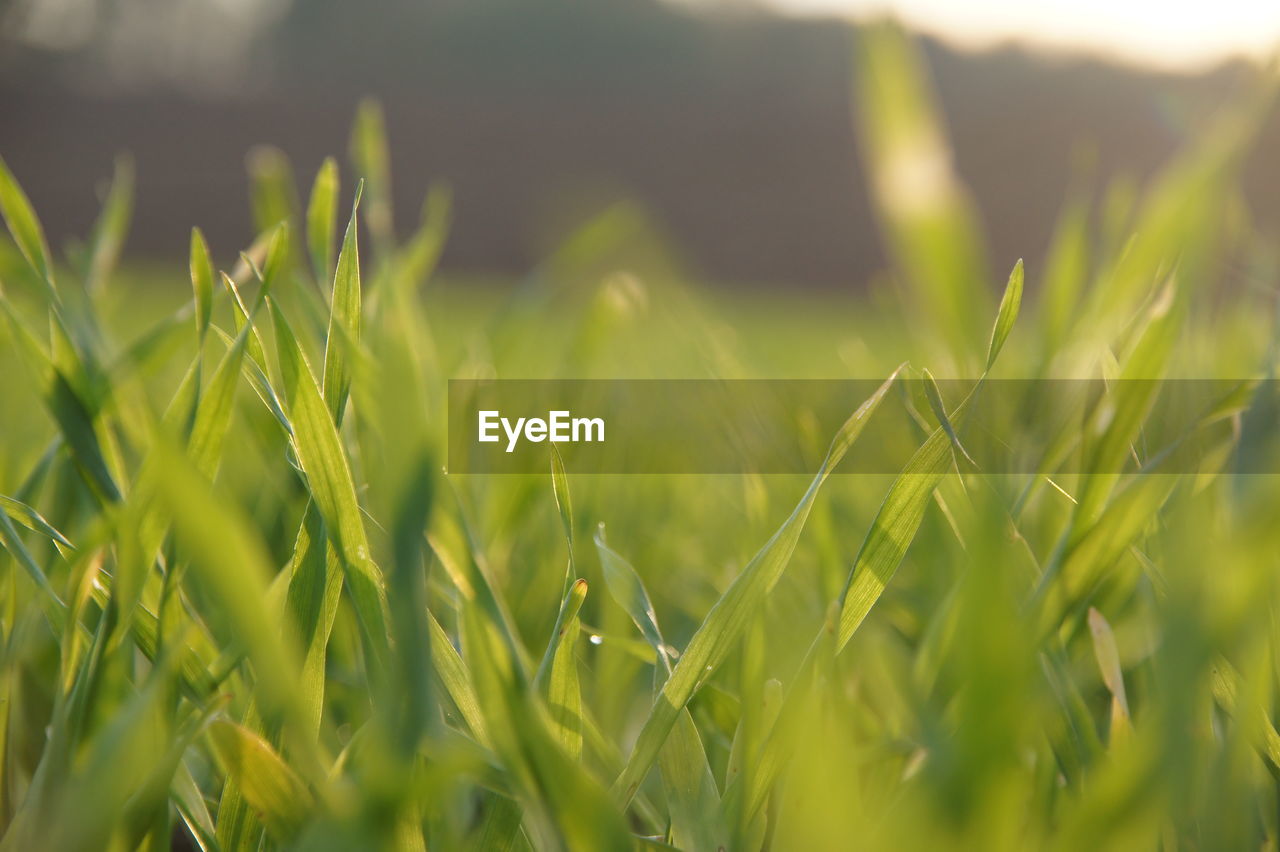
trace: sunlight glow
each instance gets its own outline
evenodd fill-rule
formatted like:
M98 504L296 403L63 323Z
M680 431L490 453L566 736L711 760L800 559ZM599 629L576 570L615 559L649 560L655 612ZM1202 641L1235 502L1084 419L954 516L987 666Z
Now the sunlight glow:
M984 46L1012 39L1030 45L1083 51L1166 67L1195 68L1241 54L1265 60L1280 50L1280 0L761 0L767 7L795 14L831 14L861 18L889 13L926 32L967 46ZM718 0L698 0L699 4L712 5Z

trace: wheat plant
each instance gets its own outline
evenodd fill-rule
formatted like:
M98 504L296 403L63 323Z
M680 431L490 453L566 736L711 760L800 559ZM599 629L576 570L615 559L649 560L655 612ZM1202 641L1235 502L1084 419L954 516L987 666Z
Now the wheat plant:
M326 160L301 204L287 160L265 150L250 159L256 241L241 253L191 234L188 290L173 273L116 268L130 220L132 169L121 161L87 241L55 258L18 180L0 164L0 207L13 244L0 252L0 508L0 849L548 849L1273 848L1280 840L1280 740L1273 723L1280 664L1278 483L1267 474L1275 408L1265 382L1277 365L1275 269L1239 198L1237 168L1272 94L1270 82L1244 93L1145 185L1076 180L1044 264L992 277L978 217L953 167L922 64L899 30L880 25L859 40L855 119L893 268L869 294L804 313L779 296L752 311L687 285L632 208L617 208L582 228L498 306L433 274L450 222L448 193L434 189L407 241L393 223L389 161L376 105L356 115L348 173ZM586 475L549 453L544 476L445 474L445 381L449 377L654 377L876 376L885 382L835 433L807 437L820 464L813 476ZM1048 435L1023 474L977 470L964 449L968 412L992 381L1009 378L1114 381L1107 403L1078 400L1081 428ZM1149 381L1173 376L1242 381L1189 427L1206 448L1193 470L1163 470ZM877 409L910 403L909 377L928 404L911 406L916 451L897 476L841 475L838 464ZM932 375L971 380L968 397L948 399ZM1242 285L1225 258L1254 258ZM1080 465L1059 476L1055 460L1073 452Z

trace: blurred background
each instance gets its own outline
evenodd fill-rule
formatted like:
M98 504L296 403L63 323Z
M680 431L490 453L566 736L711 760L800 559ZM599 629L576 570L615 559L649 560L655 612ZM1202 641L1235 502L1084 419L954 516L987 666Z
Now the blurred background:
M1037 267L1068 189L1100 186L1121 174L1139 184L1280 44L1280 5L1249 0L1189 3L900 0L875 4L859 0L682 0L364 0L0 0L0 151L32 198L55 246L90 229L116 154L129 151L137 165L138 201L126 254L136 259L182 261L191 225L200 224L221 256L252 240L245 151L264 144L287 151L304 190L325 154L343 155L355 105L365 95L383 102L390 142L397 222L410 227L430 183L446 182L454 195L454 225L442 262L445 273L501 277L525 273L576 224L622 199L637 205L694 276L722 285L812 289L860 286L884 265L851 116L856 22L889 11L920 32L961 178L970 186L990 239L993 266L1005 270L1017 256ZM1280 232L1280 119L1272 116L1245 170L1246 204L1263 233Z

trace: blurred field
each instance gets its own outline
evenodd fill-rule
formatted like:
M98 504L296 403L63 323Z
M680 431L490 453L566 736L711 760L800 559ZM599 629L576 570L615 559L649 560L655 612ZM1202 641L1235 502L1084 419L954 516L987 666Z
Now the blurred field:
M190 224L198 222L216 251L231 252L256 237L244 173L264 164L263 145L287 152L302 192L325 156L343 154L346 130L359 99L373 95L384 105L395 180L391 203L406 238L428 184L447 181L455 191L455 215L440 271L518 277L543 259L572 228L615 201L642 206L699 281L734 288L843 291L861 287L885 265L861 139L848 119L860 72L852 51L856 28L843 21L790 19L730 2L699 4L701 15L662 0L488 0L484 4L369 0L357 10L342 0L240 0L232 5L196 0L156 8L147 0L17 0L17 15L0 16L0 148L35 203L54 247L86 233L97 213L100 191L118 152L135 155L138 189L127 254L181 264ZM1244 60L1193 71L1157 71L1098 55L1043 52L1015 44L976 52L924 37L918 46L935 72L937 108L946 118L956 170L974 195L996 265L1042 265L1064 194L1120 177L1145 182L1218 107L1246 90L1253 70ZM1280 116L1269 117L1243 167L1243 199L1260 229L1280 230L1280 169L1268 152L1280 145ZM6 23L22 20L21 7L64 11L67 29L93 36L76 49L41 50L6 33ZM288 10L252 38L225 31L233 8L245 13ZM65 11L80 6L99 10L88 18Z
M0 205L14 245L1 254L0 455L0 849L424 849L1269 848L1280 837L1276 505L1274 434L1276 406L1250 380L1275 376L1277 344L1276 258L1242 202L1239 173L1269 112L1275 80L1259 78L1138 190L1126 182L1068 195L1044 265L992 264L972 198L955 172L921 57L898 29L882 24L862 36L856 122L890 267L863 292L805 297L710 292L693 280L637 208L620 204L583 226L519 280L498 285L433 275L449 229L449 197L437 190L397 240L381 113L370 103L356 117L349 166L327 162L299 206L282 189L283 161L258 171L250 193L258 237L241 256L194 233L186 272L115 265L129 215L129 171L119 171L98 224L81 247L53 261L34 210L7 169L0 170ZM549 453L544 476L456 476L442 473L447 378L883 378L886 384L835 433L805 436L824 465L811 476L603 476L565 468ZM983 474L964 461L968 400L930 397L930 377L972 379L976 395L990 378L1239 379L1190 429L1209 448L1195 473L1169 474L1147 436L1154 399L1136 382L1079 415L1087 427L1041 447L1046 470L1057 452L1080 452L1087 472L1061 477ZM897 476L830 476L874 407L904 405L906 379L927 390L912 412L918 452Z

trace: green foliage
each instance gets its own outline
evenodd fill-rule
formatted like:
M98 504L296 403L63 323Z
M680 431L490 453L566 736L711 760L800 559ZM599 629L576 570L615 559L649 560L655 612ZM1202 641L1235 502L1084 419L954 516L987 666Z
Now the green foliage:
M0 294L3 409L0 474L0 849L168 848L177 833L203 849L319 849L1260 848L1280 843L1280 740L1274 720L1279 652L1275 478L1232 473L1266 448L1243 438L1270 415L1249 380L1213 403L1179 436L1163 431L1153 378L1273 376L1277 336L1273 292L1220 290L1221 250L1255 238L1231 203L1235 168L1263 109L1251 94L1187 147L1134 204L1137 236L1094 232L1091 189L1074 189L1042 273L1016 262L997 303L984 250L912 45L886 24L860 41L857 118L905 310L827 300L813 313L771 296L755 311L692 292L633 209L614 209L578 233L515 293L457 291L432 274L448 229L448 192L431 190L417 231L401 244L390 222L390 166L379 107L363 104L351 139L353 213L338 240L339 167L326 160L302 212L288 160L265 148L250 158L257 239L227 269L193 229L187 284L155 289L116 270L132 206L132 169L121 162L85 253L63 265L50 253L32 203L0 162L0 209L17 252ZM804 450L822 462L811 476L584 476L553 450L547 477L445 474L445 380L479 376L831 376L887 376L834 435L810 434L808 411L794 412ZM903 401L916 452L892 478L844 475L838 467L871 418ZM1015 400L1005 420L974 422L1002 377L1103 379L1115 388L1104 400L1066 395L1066 418L1050 419L1043 399ZM1013 445L1034 433L1026 474L984 472L968 457L978 425ZM1204 448L1195 471L1170 473L1168 453L1185 441ZM933 375L971 380L963 398L949 401ZM923 375L924 415L911 406L907 375ZM895 357L916 333L910 371ZM367 228L374 263L361 258L360 229Z

